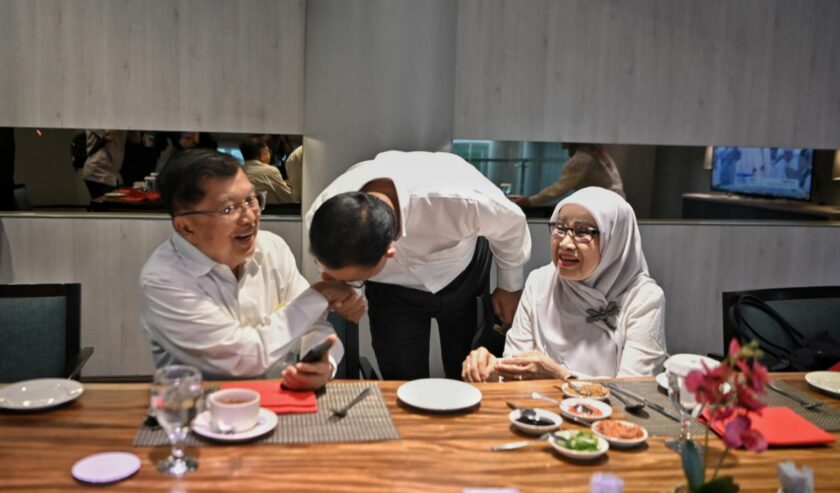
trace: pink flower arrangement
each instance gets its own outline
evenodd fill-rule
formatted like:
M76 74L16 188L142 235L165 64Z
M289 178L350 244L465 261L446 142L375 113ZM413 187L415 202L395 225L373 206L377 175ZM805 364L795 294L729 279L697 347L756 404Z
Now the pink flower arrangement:
M759 414L766 405L756 395L765 393L764 387L768 380L768 371L759 361L761 353L757 342L753 341L742 347L735 338L729 345L728 355L720 365L712 369L703 364L703 370L694 370L687 375L685 381L686 388L695 395L697 402L705 406L709 424L725 422L723 438L726 447L709 482L705 482L706 456L700 461L698 447L688 439L683 445L683 465L690 490L695 493L739 491L729 476L718 477L717 473L730 448L743 448L756 452L761 452L767 449L767 441L760 432L751 428L750 411ZM705 440L708 451L708 428Z

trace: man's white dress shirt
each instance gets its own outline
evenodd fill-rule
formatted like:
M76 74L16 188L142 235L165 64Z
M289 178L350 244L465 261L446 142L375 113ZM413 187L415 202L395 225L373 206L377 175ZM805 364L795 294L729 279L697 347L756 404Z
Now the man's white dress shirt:
M275 376L270 370L290 353L302 354L334 332L325 317L328 306L326 299L313 289L298 271L291 251L280 237L270 232L258 231L256 251L241 267L241 276L238 280L227 266L217 263L176 233L153 253L141 272L141 327L150 341L156 368L171 364L187 364L197 367L209 378L229 378ZM343 357L343 347L339 340L330 353L333 365Z
M442 153L389 151L378 154L375 159L356 164L330 184L314 201L305 218L308 230L315 212L322 203L340 193L359 190L372 180L387 178L394 183L398 199L400 227L398 240L393 244L397 254L385 264L385 268L370 280L436 293L445 287L466 269L473 257L477 239L481 235L488 239L497 267L497 286L508 291L519 291L524 285L523 266L530 257L531 240L524 213L473 166L454 154Z

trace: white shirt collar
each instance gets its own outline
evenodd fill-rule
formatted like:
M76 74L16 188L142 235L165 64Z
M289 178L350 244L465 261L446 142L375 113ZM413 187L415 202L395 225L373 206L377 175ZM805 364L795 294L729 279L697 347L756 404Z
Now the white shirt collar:
M179 233L175 232L170 239L175 253L184 261L184 265L188 272L195 277L200 277L205 275L218 266L222 266L227 267L211 258L180 235ZM263 259L263 253L258 241L256 247L254 254L245 261L243 270L251 271L259 267Z

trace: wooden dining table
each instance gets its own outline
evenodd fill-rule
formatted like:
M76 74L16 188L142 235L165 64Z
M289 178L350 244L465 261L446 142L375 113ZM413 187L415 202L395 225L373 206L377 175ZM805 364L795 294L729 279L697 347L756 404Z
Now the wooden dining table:
M615 474L625 481L625 492L669 492L684 482L679 455L664 447L665 437L649 438L645 446L629 450L610 450L605 457L590 463L572 463L557 455L546 441L513 451L493 452L490 446L525 439L509 424L507 400L523 405L546 407L550 405L529 399L535 390L560 399L557 381L530 381L478 384L483 396L478 408L454 414L434 414L417 411L398 402L397 389L403 382L382 380L379 385L401 439L380 442L289 445L260 444L210 445L188 449L198 459L199 470L179 479L159 473L154 464L169 453L168 447L132 447L132 443L149 403L149 384L86 384L83 396L68 405L37 413L0 412L0 491L63 491L90 487L72 479L71 466L86 455L107 451L129 451L142 458L141 468L133 477L102 488L118 491L181 491L422 492L460 492L470 488L515 488L522 492L589 491L590 478L597 472ZM840 442L825 446L770 449L762 453L734 450L724 462L721 473L733 476L743 491L776 492L779 486L776 464L787 460L814 470L816 491L840 491ZM790 373L773 376L824 400L829 407L840 408L840 401L809 390L801 374ZM716 458L723 450L723 443L714 435L710 441L710 454ZM623 407L614 406L615 417L623 417ZM564 423L562 428L577 429L579 425Z

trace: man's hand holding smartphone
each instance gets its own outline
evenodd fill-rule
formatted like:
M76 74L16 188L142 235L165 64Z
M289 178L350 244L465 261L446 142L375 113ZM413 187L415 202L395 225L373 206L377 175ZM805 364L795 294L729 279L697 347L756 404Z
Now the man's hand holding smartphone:
M331 334L321 343L310 349L297 364L288 366L282 373L282 385L286 388L297 390L307 390L319 388L327 383L332 377L333 367L329 359L329 351L337 340L337 335Z

